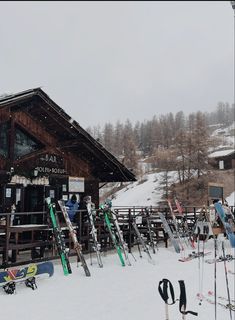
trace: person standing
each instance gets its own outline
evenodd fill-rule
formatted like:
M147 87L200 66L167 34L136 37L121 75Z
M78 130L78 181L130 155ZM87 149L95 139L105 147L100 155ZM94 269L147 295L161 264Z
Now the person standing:
M68 201L67 201L65 205L66 205L69 217L71 222L74 222L74 217L79 206L78 204L77 197L74 193Z

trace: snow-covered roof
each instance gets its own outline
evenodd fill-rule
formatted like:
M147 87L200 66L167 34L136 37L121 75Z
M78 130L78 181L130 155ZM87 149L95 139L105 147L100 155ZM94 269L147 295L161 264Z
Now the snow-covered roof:
M227 156L233 154L235 151L234 149L229 149L225 150L219 150L214 152L210 154L209 155L210 158L214 158L223 156Z

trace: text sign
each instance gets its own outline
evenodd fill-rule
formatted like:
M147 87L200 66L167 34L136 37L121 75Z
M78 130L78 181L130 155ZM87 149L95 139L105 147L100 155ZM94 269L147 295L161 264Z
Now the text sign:
M84 182L85 179L82 177L69 177L69 192L84 192L85 189Z

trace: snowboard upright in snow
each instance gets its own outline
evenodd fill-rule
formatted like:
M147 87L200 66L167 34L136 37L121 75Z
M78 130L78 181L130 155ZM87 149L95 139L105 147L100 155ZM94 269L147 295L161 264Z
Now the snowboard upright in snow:
M77 237L76 232L74 229L71 221L68 214L63 200L59 200L58 203L63 214L67 227L68 227L70 236L74 244L74 248L79 259L85 272L86 276L90 276L91 275L88 267L86 261L82 252L82 247L78 241Z
M214 204L216 211L218 214L221 221L223 225L228 238L231 246L233 248L235 248L235 243L234 224L230 221L228 219L224 209L222 205L218 202Z
M158 212L160 218L164 229L165 231L168 235L174 248L177 253L180 253L181 249L180 251L179 241L178 243L179 239L176 237L175 237L165 217L163 214L164 213Z

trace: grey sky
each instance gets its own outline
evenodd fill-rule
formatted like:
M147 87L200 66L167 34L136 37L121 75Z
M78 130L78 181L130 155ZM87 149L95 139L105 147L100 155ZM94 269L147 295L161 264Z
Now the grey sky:
M40 86L55 102L84 127L129 119L133 122L152 119L154 114L159 115L182 110L187 113L197 111L213 111L219 101L233 103L233 65L234 61L233 42L233 11L229 1L198 1L114 2L68 2L7 2L1 1L0 6L0 93L12 93Z

